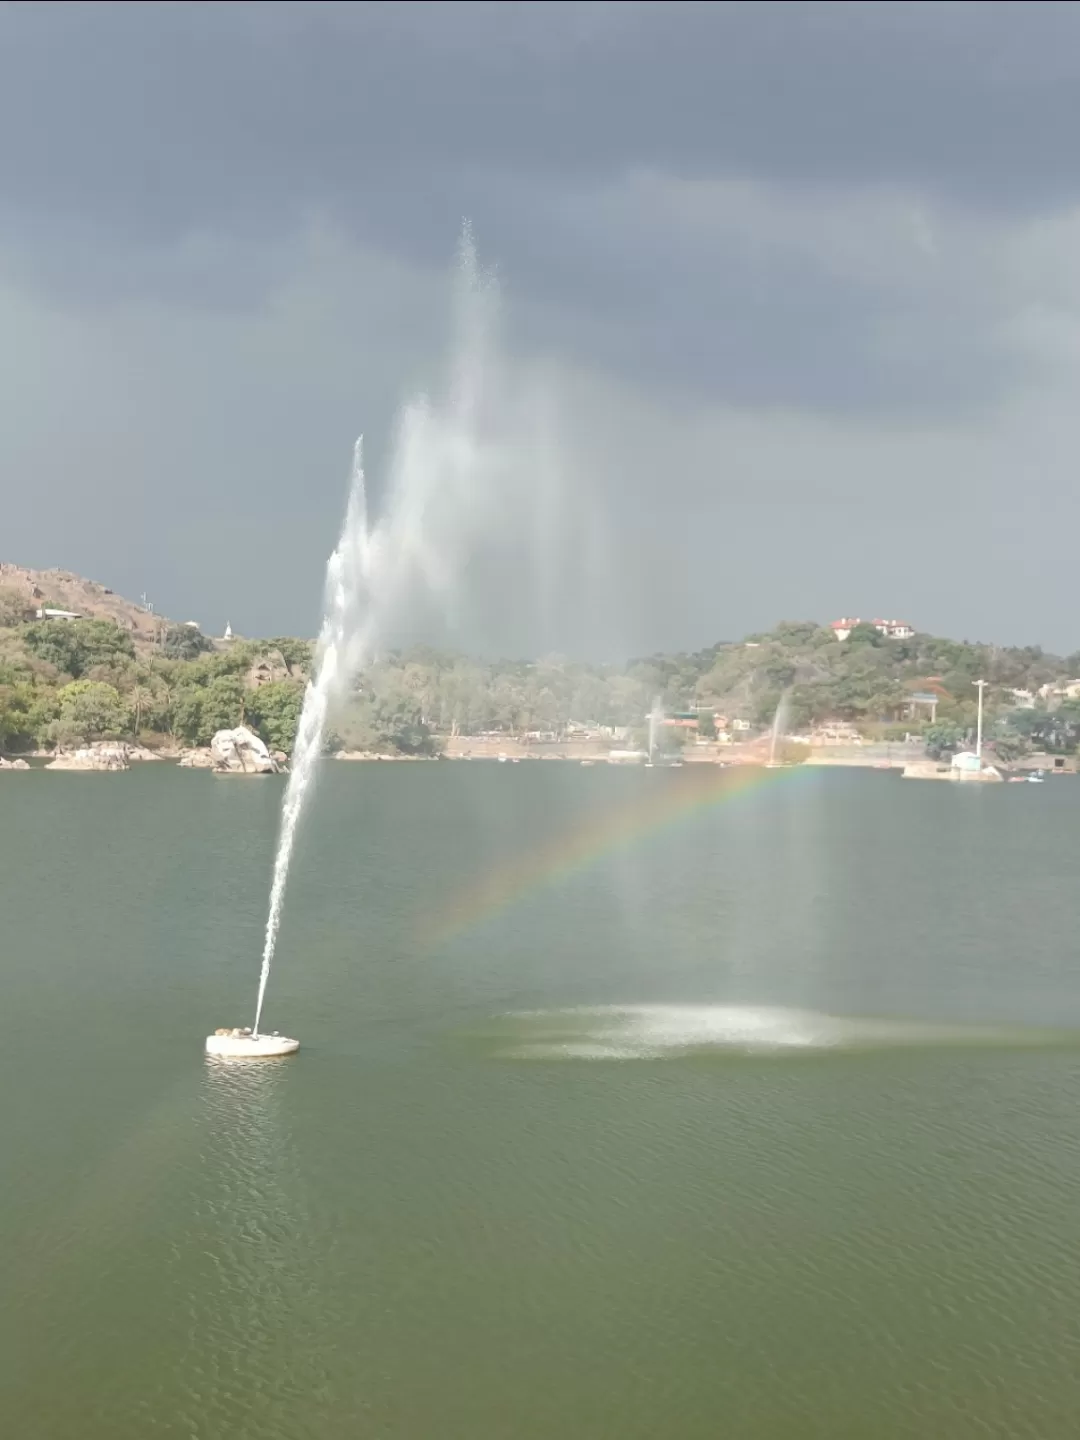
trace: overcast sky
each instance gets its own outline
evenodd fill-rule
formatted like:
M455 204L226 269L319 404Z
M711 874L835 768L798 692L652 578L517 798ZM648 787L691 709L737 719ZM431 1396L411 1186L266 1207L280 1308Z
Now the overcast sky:
M886 614L943 634L1080 649L1074 561L1080 522L1080 10L1074 5L943 3L278 4L0 5L0 559L75 569L134 596L146 589L165 614L251 633L315 631L324 559L336 540L353 438L364 431L376 506L390 459L395 411L420 385L435 386L453 340L448 281L463 216L471 217L481 258L497 267L503 296L501 367L536 506L504 514L465 565L462 643L510 654L557 650L599 658L704 645L785 619ZM519 524L542 524L539 570L513 566Z

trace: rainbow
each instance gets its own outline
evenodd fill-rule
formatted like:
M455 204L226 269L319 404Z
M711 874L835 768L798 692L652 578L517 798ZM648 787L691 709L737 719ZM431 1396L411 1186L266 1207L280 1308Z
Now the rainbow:
M640 777L642 783L632 798L539 846L485 872L476 882L460 891L426 928L425 939L432 947L447 943L511 907L536 890L583 871L609 854L625 849L704 810L734 802L767 786L793 782L796 776L807 773L803 766L771 769L747 765L720 768L710 764L697 764Z

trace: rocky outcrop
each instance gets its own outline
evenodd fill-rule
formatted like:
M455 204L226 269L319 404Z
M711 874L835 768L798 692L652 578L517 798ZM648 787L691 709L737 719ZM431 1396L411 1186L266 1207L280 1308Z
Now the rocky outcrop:
M23 759L8 760L0 755L0 770L30 770L29 764Z
M212 767L215 773L252 775L277 773L278 767L263 741L246 727L241 726L231 730L223 730L216 733L211 742Z
M128 747L122 743L101 742L71 751L60 751L45 768L49 770L92 771L124 771L130 768L128 756Z
M156 761L161 758L157 752L136 743L124 741L103 741L89 744L71 751L59 750L46 769L67 770L97 770L112 771L129 769L131 762L143 762Z
M138 761L156 761L166 758L158 752L147 747L134 743L125 743L124 747L129 762Z
M341 750L333 752L332 759L352 762L358 761L401 762L424 761L439 758L436 756L366 751L355 751Z
M147 607L126 600L104 585L66 571L33 569L5 562L0 563L0 602L5 600L22 610L26 619L35 619L38 608L53 607L88 618L111 621L130 634L137 647L147 649L156 643L162 630L171 623Z
M246 675L246 686L250 689L258 689L264 685L296 678L304 673L301 668L291 666L280 649L274 647L255 658Z
M180 754L177 762L180 767L187 768L212 768L215 762L213 754L210 749L201 747L184 750Z

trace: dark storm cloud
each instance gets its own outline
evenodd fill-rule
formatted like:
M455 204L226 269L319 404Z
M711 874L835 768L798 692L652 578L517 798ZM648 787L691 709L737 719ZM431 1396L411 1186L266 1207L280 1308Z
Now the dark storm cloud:
M133 594L147 587L164 610L261 632L309 628L355 430L366 430L377 499L396 402L427 378L447 339L445 270L463 214L506 279L508 368L542 375L559 487L545 514L550 626L504 553L477 567L473 603L492 646L523 652L547 646L603 654L703 643L791 615L893 609L920 624L1073 648L1068 537L1080 520L1070 459L1080 443L1073 396L1080 381L1080 161L1080 8L1069 4L157 4L0 5L0 452L2 557L91 571ZM1028 492L1054 506L1051 531L1019 545L1009 515ZM571 552L594 586L573 586L555 562ZM963 504L965 525L926 532L926 516L952 516ZM989 594L983 575L1010 578Z
M338 203L366 230L438 252L429 222L460 214L460 178L491 173L547 175L562 185L617 175L626 166L653 166L682 176L734 172L805 182L897 181L948 188L996 205L1072 196L1078 183L1074 138L1080 115L1080 16L1074 6L951 4L334 5L8 6L0 19L0 112L6 197L11 202L126 216L153 235L212 218L224 224L283 217L304 203ZM449 173L455 178L425 197L414 184Z
M795 186L890 184L1006 210L1069 200L1079 184L1073 142L1080 120L1080 15L1074 7L966 4L277 5L9 6L0 14L0 208L40 284L75 297L168 287L191 303L254 305L274 278L253 264L158 271L143 253L207 230L252 243L291 232L314 213L330 216L359 240L424 264L441 263L463 212L472 215L489 252L505 259L517 293L573 314L574 341L600 362L663 385L744 402L941 410L995 399L1008 379L998 355L977 356L957 325L936 326L937 310L881 285L823 273L818 255L742 245L720 229L703 248L680 217L630 206L605 215L589 199L645 170L696 182L733 176ZM881 330L922 331L911 357L882 351Z

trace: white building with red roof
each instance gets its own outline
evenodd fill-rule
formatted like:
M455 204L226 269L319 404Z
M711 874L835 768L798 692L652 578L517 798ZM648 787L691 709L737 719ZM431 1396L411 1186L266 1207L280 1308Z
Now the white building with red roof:
M860 617L845 617L832 622L830 627L839 641L845 641L855 627L864 623L870 624L881 634L891 639L907 639L913 637L915 632L912 626L905 621L879 618L865 622Z

